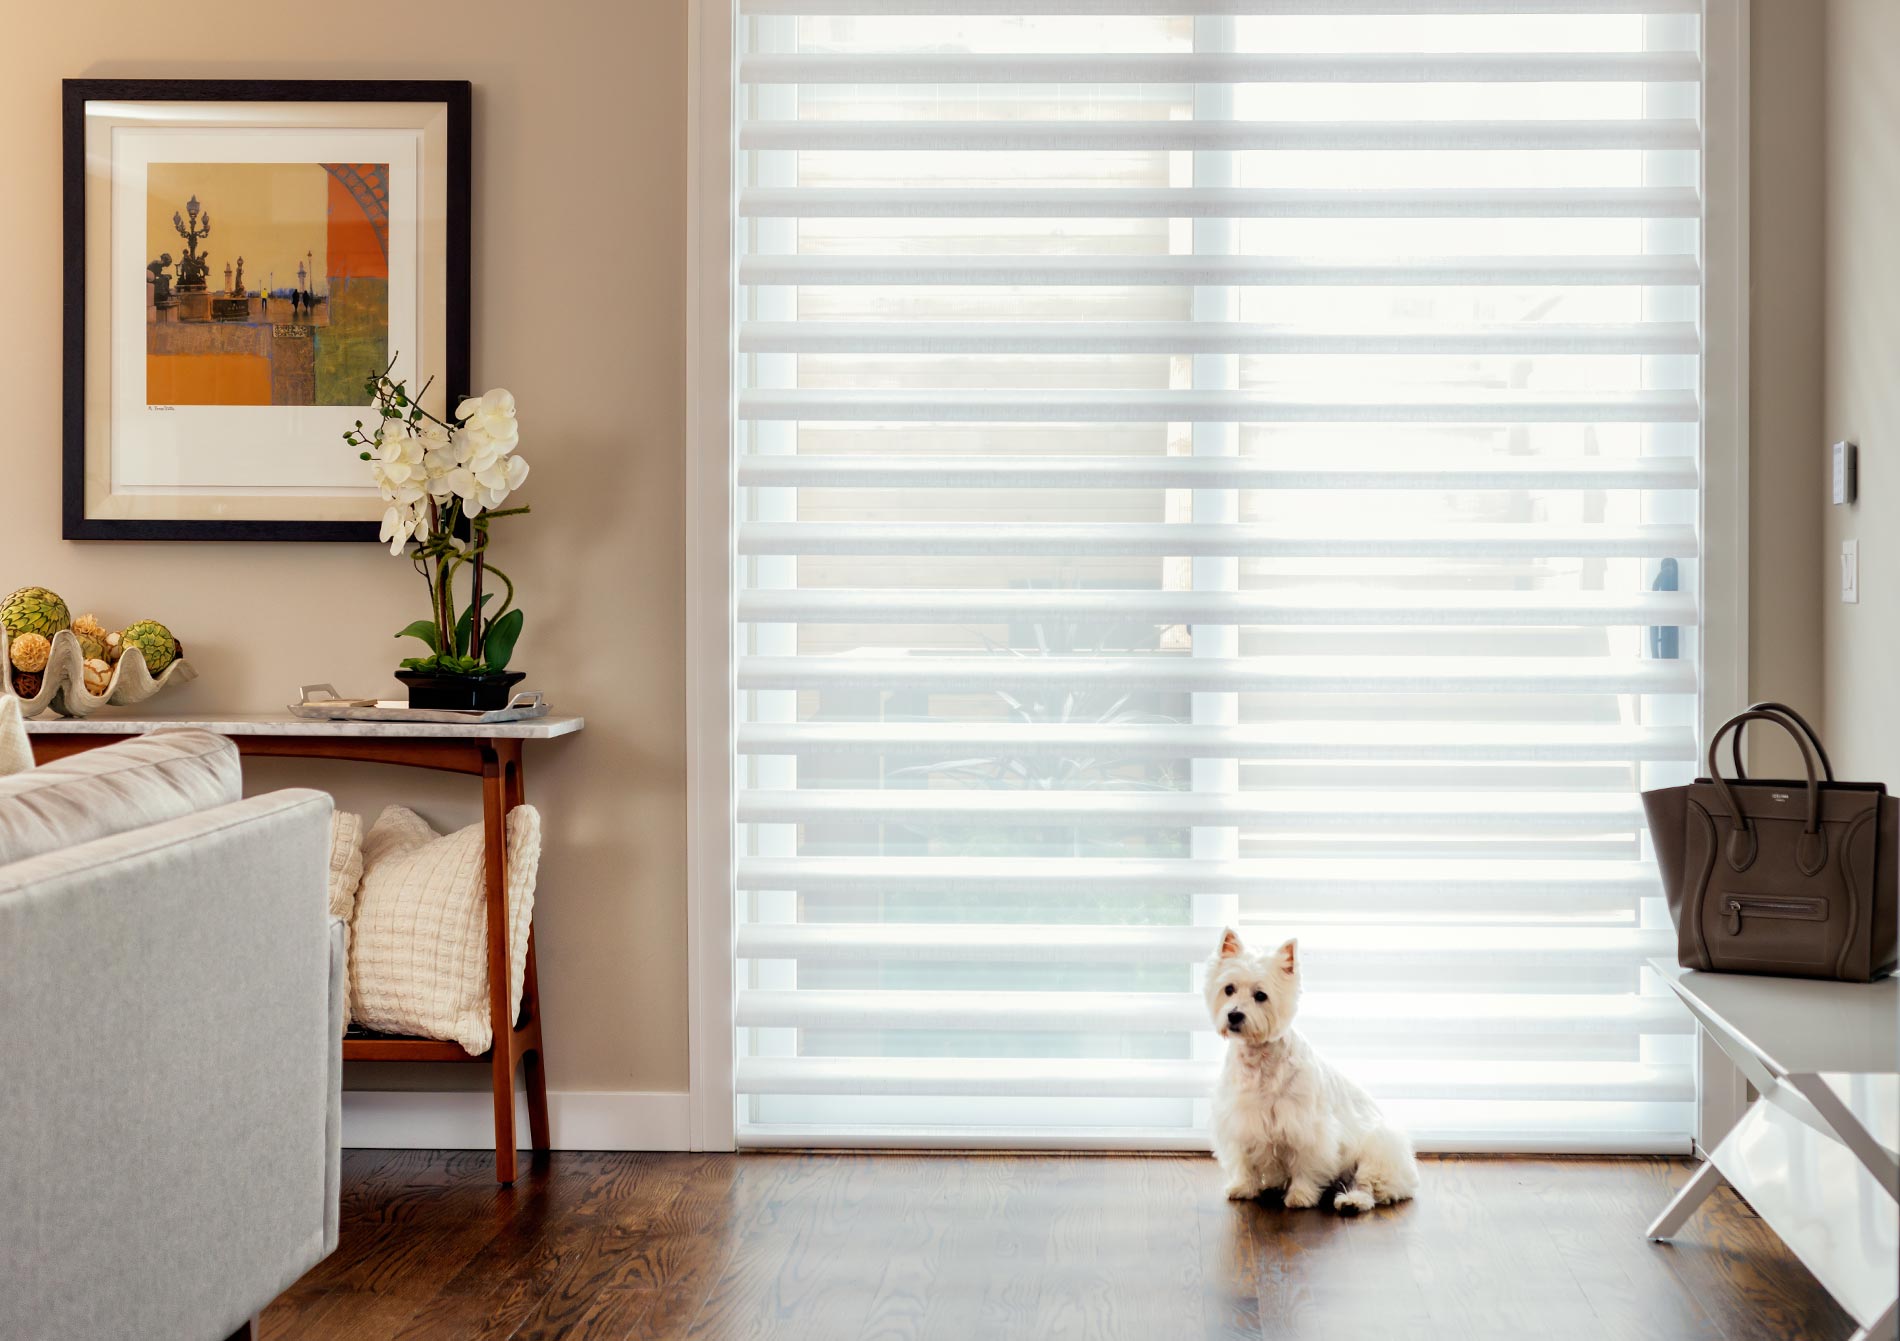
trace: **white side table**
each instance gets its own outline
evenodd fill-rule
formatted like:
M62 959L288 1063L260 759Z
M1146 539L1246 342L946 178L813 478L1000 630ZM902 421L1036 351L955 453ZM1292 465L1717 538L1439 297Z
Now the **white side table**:
M1705 973L1655 958L1649 962L1744 1075L1759 1096L1647 1231L1651 1239L1668 1239L1724 1180L1745 1198L1860 1325L1853 1341L1890 1341L1900 1333L1900 1174L1900 985L1893 977L1870 985Z

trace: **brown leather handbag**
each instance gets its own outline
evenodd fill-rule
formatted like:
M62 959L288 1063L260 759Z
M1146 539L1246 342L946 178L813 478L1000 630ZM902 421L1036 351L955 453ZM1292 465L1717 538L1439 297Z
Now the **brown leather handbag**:
M1683 966L1702 970L1866 982L1892 972L1900 955L1900 799L1888 795L1882 783L1840 783L1814 730L1799 714L1779 703L1758 703L1727 721L1709 742L1708 775L1691 784L1644 792L1643 802ZM1805 781L1749 779L1741 766L1741 739L1748 722L1768 721L1789 732L1802 752ZM1718 763L1718 746L1732 730L1735 779L1723 778Z

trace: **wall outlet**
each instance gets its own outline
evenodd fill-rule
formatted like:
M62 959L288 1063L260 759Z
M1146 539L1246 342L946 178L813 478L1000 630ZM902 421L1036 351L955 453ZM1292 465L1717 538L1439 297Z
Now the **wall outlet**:
M1840 560L1840 575L1841 593L1840 598L1843 603L1858 603L1858 542L1854 540L1842 541Z

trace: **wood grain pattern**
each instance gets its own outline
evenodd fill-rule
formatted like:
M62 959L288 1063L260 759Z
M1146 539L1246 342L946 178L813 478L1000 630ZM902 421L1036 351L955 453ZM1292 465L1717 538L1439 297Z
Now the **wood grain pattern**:
M1839 1341L1852 1323L1733 1192L1721 1190L1672 1245L1649 1244L1641 1231L1692 1167L1684 1160L1428 1158L1418 1200L1357 1217L1222 1200L1217 1168L1206 1158L1037 1155L720 1155L560 1154L538 1157L511 1188L495 1185L487 1152L346 1152L340 1248L261 1316L260 1337L488 1341L533 1339L863 1341L1245 1341L1296 1337L1570 1341Z

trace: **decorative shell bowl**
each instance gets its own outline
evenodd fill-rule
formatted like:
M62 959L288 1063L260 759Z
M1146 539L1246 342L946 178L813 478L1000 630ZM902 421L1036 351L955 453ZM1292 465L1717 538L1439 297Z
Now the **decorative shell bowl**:
M50 653L38 693L31 697L21 696L22 715L30 719L49 709L66 717L86 717L109 704L127 706L149 699L171 682L185 683L195 678L197 672L183 658L176 659L155 677L149 672L143 653L135 646L127 647L113 669L103 694L90 693L85 686L83 651L76 636L68 629L52 635ZM6 633L0 629L0 692L13 693L16 671L12 668Z

